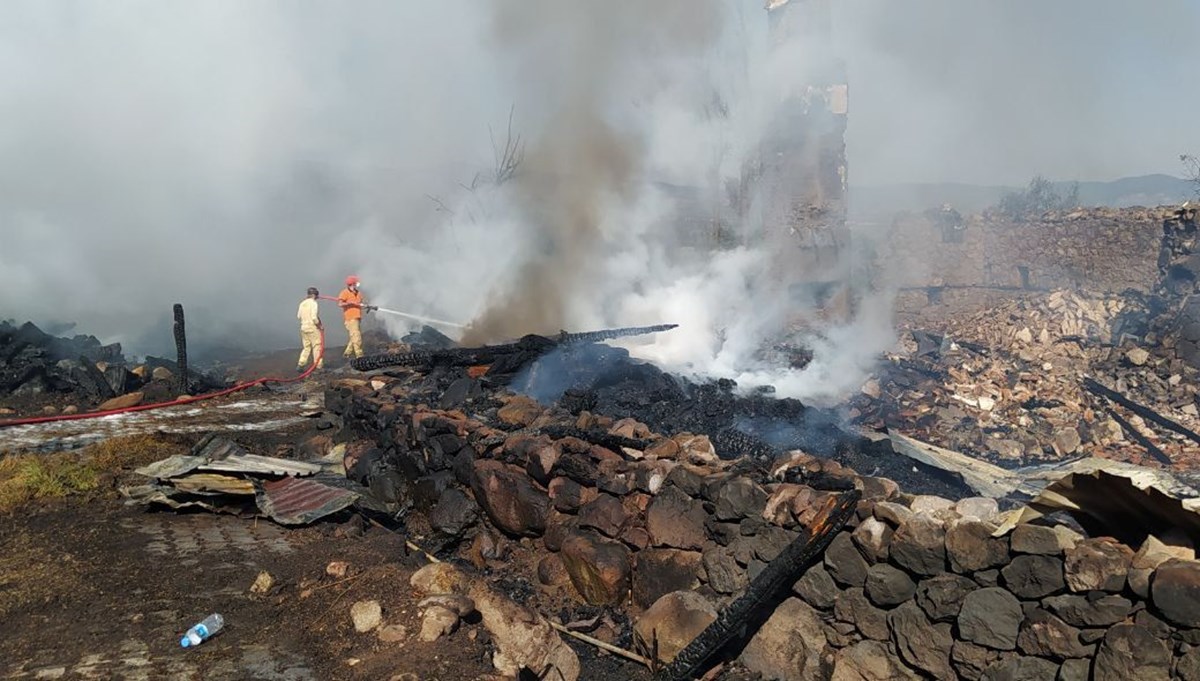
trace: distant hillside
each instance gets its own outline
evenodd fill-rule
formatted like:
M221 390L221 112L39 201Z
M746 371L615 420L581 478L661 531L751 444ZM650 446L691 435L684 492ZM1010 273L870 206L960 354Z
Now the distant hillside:
M988 186L954 183L914 184L850 186L850 219L855 220L878 220L902 211L919 211L949 203L962 213L977 213L999 201L1005 193L1022 190L1022 187ZM1196 198L1196 185L1188 180L1163 174L1156 174L1120 179L1107 182L1079 182L1080 205L1122 207L1138 205L1149 206L1178 204ZM1072 182L1055 182L1056 189L1068 188Z

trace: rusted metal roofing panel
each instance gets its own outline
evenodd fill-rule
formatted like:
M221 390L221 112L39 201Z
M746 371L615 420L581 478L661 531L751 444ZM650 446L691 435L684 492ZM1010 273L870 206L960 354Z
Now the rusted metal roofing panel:
M350 506L360 497L355 491L323 483L316 480L293 477L286 477L279 480L264 482L256 499L259 509L274 520L283 524L306 524Z
M321 466L316 464L250 454L230 455L223 459L209 462L199 466L199 470L265 475L309 476L320 472Z

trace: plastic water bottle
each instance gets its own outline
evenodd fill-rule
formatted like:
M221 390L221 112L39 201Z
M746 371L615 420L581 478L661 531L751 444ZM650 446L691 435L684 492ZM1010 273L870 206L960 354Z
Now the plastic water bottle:
M195 646L210 638L217 633L223 628L224 622L222 615L214 613L207 617L199 623L190 628L180 640L180 645L185 648Z

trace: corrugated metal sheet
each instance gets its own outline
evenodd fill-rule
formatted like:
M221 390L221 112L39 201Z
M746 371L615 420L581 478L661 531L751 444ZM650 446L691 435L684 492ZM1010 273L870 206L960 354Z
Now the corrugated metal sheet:
M190 456L176 455L153 463L135 470L137 474L156 479L163 480L186 474L206 462L206 458L199 456Z
M309 476L318 473L321 469L320 465L271 457L248 454L232 455L220 460L215 460L200 466L199 470L265 475Z
M315 480L292 477L286 477L280 480L261 483L261 490L256 498L259 509L274 520L283 524L305 524L348 507L359 498L359 493L330 485Z

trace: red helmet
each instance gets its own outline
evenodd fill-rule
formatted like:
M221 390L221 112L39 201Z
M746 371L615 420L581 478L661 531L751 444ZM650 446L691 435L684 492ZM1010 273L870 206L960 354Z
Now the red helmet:
M351 276L347 276L345 280L346 286L353 286L359 284L359 277L353 275L349 275Z

